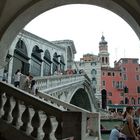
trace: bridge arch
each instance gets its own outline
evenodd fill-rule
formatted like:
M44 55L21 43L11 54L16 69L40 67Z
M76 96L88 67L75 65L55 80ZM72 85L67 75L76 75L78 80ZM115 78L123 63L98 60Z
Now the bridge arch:
M132 13L131 10L133 8L128 5L124 5L129 3L123 3L125 4L116 1L110 0L102 1L96 0L92 1L82 0L59 0L60 1L53 0L45 1L47 0L42 0L40 1L30 2L20 10L17 10L17 12L9 21L3 29L3 32L2 32L0 37L1 41L1 48L3 51L1 58L3 57L5 58L8 50L12 41L13 41L15 37L19 32L20 30L24 28L25 24L26 25L33 19L44 12L51 9L61 6L71 4L87 4L99 6L107 9L114 12L115 13L124 19L132 28L138 36L140 39L140 28L138 22L139 24L139 16L137 12ZM129 13L128 14L128 9L129 11ZM121 6L119 5L120 3L121 5ZM129 9L127 8L131 8Z
M90 99L88 93L84 90L86 89L80 88L76 90L73 94L70 100L70 103L77 106L89 111L93 111L92 110Z

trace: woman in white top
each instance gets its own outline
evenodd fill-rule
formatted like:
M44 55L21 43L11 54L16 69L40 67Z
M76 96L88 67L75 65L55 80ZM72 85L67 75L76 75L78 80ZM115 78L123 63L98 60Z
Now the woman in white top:
M20 69L17 69L17 70L14 75L14 85L15 87L19 87L20 85L20 78L22 74L21 75Z

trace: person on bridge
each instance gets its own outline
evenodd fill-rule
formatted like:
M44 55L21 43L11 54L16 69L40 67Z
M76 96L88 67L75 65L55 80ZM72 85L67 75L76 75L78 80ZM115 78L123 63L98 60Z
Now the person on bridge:
M20 85L20 79L22 74L20 69L17 69L17 70L14 75L14 85L15 87L19 87Z

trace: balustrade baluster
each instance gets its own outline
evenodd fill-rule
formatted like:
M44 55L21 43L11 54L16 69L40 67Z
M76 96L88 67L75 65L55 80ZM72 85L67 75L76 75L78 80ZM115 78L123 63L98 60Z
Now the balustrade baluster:
M13 119L12 124L15 126L17 126L18 122L19 114L19 103L18 99L15 99L15 106L12 112L12 115Z
M2 116L2 112L3 104L3 95L4 94L0 93L0 118Z
M58 123L58 125L55 132L55 136L57 140L61 140L62 138L62 120L56 118L56 119Z
M20 128L21 130L26 131L28 127L28 124L30 120L30 114L28 106L26 106L26 108L22 115L21 119L23 123L23 124Z
M3 120L9 121L10 117L11 105L10 96L7 94L5 94L7 99L6 100L6 101L3 108L4 112L4 115L2 117Z
M3 110L2 112L3 106L3 93L0 93L0 117L2 116ZM4 94L4 96L5 96L5 95Z
M36 109L33 117L31 121L31 125L33 126L33 130L31 134L32 136L37 138L39 135L40 119L39 113Z
M44 136L43 140L50 140L50 134L52 131L52 124L50 118L51 117L46 114L47 116L47 118L42 128L45 135Z

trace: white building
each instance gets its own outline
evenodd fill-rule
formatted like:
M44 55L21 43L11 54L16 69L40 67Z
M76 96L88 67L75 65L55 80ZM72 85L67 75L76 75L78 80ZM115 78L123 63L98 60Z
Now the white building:
M106 40L105 42L105 38L102 34L101 41L99 43L99 53L98 55L90 54L85 54L84 53L83 58L80 59L80 61L75 62L73 66L73 68L79 70L77 71L82 70L86 71L85 72L91 80L93 88L93 89L95 96L99 102L100 104L101 102L101 88L100 90L101 84L101 67L109 67L109 61L108 44Z
M29 72L34 76L46 76L54 74L55 71L60 71L63 73L72 64L74 60L74 56L76 52L75 47L73 41L69 40L61 40L59 45L59 41L53 42L48 41L35 35L24 30L22 30L17 36L12 43L7 55L6 59L7 63L3 69L4 70L5 68L8 72L8 82L12 82L13 80L12 78L17 69L21 69L22 74L26 74ZM1 78L2 80L3 71L1 74ZM69 63L70 60L70 65Z

